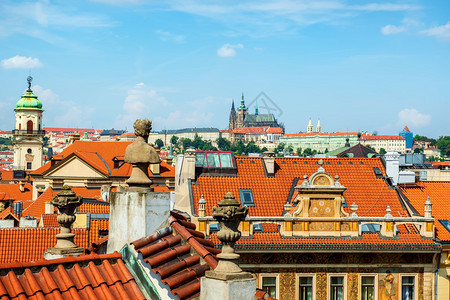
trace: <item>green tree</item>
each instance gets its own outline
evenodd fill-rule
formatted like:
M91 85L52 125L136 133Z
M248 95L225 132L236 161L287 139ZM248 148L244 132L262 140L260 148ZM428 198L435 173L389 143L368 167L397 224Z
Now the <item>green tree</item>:
M296 154L299 156L303 155L302 154L302 149L300 146L298 149L297 147Z
M261 151L261 149L256 145L254 141L250 141L245 147L245 149L244 151L246 154L251 153L260 153Z
M279 143L275 149L274 152L277 154L284 151L286 145L284 144L286 143Z
M413 153L418 154L423 153L424 150L421 148L415 148L413 152Z
M266 152L269 150L265 147L264 146L261 150L261 153Z
M245 151L246 146L245 145L242 141L238 141L235 146L234 148L234 152L239 155L243 154Z
M286 148L286 152L291 153L293 153L294 149L293 149L292 145L288 145Z
M191 139L187 138L182 138L180 141L182 144L184 150L185 150L190 147L193 147L193 144Z
M231 149L231 142L225 138L219 137L216 141L217 144L219 149L223 151L230 151Z
M441 150L441 155L450 155L450 136L440 136L436 143L436 147L440 150Z
M387 153L387 152L384 148L380 148L379 154L383 154L382 155Z
M177 145L179 139L180 138L176 136L172 136L170 140L171 144L173 145Z
M160 139L158 139L155 141L155 145L160 148L162 148L164 145L163 141Z
M303 151L303 155L306 156L312 156L314 154L312 149L311 148L307 148Z

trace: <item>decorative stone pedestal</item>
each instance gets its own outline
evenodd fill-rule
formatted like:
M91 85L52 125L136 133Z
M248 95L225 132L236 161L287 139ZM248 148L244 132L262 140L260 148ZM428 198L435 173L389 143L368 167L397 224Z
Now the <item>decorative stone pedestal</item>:
M56 245L52 248L48 248L46 253L44 253L44 259L52 259L61 258L69 255L74 256L78 256L84 253L84 248L77 246L74 242L74 238L75 234L71 232L71 226L77 217L74 215L76 207L82 204L82 197L77 195L71 190L69 186L65 185L59 193L52 199L51 203L58 208L60 213L57 217L57 221L61 224L61 228L60 233L56 235L57 241Z
M130 187L123 190L112 193L110 200L110 210L109 233L107 251L109 253L116 251L120 251L124 245L140 238L145 237L154 233L158 230L168 225L167 221L170 211L170 197L169 193L158 193L152 192L150 188L146 188Z
M221 280L205 277L201 277L201 289L200 300L207 300L211 299L218 300L251 300L255 299L256 285L256 279L250 278L251 279L229 280Z

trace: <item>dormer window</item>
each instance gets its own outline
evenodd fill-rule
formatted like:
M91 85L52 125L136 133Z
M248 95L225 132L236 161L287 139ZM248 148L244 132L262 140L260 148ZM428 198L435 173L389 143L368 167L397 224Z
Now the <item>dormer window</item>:
M446 230L450 232L450 222L447 220L439 220L439 222L443 225Z
M196 167L215 168L231 168L235 167L234 162L231 151L197 151L196 156Z
M242 207L243 206L255 206L253 197L252 190L250 189L239 189L239 193Z
M113 158L114 165L114 169L119 169L124 163L124 159L123 155L122 157L120 157L117 156Z

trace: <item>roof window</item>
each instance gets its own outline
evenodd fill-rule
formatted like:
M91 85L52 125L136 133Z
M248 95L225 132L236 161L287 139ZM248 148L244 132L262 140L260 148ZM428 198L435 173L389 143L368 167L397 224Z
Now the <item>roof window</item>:
M262 223L256 223L254 224L253 225L253 232L261 232L265 231L263 229Z
M450 232L450 221L448 220L439 220L440 223L444 226L446 230Z
M375 174L377 178L382 177L383 175L381 171L378 167L374 167L373 169Z
M196 166L200 167L215 168L231 168L235 167L234 162L231 151L197 151L196 156Z
M212 232L218 232L220 229L220 224L218 223L212 223L214 224L210 224L209 227L209 231Z
M239 193L242 207L243 206L255 206L253 197L252 190L250 189L239 189Z
M370 224L363 224L361 227L361 231L364 233L375 233L380 232L381 226L380 224L372 224L368 223Z
M293 164L297 164L297 161L293 161Z

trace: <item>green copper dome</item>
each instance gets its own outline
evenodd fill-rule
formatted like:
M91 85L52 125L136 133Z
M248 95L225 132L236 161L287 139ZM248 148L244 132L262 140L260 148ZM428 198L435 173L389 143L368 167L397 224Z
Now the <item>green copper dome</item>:
M28 88L26 92L16 104L16 109L27 109L38 110L42 110L42 103L35 94L34 95L31 89L31 82L33 78L30 75L27 79L28 83Z
M31 90L27 90L26 92L16 104L16 109L27 109L42 110L42 103L38 98Z

